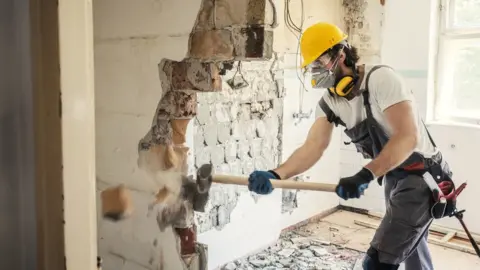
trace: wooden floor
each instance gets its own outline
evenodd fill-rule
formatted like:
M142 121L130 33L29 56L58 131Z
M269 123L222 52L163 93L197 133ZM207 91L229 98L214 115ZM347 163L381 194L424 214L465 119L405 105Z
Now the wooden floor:
M378 219L367 215L359 214L342 210L340 210L326 217L317 222L311 223L296 229L295 232L305 232L305 235L314 236L320 240L326 241L356 250L364 252L368 249L370 241L373 235L375 230L362 225L356 224L357 223L378 224ZM480 269L480 258L474 255L430 243L429 245L434 263L435 270L468 269ZM432 234L431 238L438 237L437 235Z

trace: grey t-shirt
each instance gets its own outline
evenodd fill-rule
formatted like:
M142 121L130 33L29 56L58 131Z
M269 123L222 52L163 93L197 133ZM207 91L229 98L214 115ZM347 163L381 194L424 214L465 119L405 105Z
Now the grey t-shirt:
M436 153L436 150L431 143L419 115L413 94L406 84L403 78L396 72L392 69L387 67L381 67L373 72L370 76L369 81L370 102L373 116L384 129L390 137L392 130L386 119L384 110L397 103L408 100L412 102L413 112L418 125L419 138L415 151L429 157ZM330 108L345 124L347 128L351 128L366 118L366 113L363 102L363 96L359 95L350 101L341 97L332 97L327 90L323 96L325 101ZM365 89L366 74L371 70L372 66L365 65L365 75L361 85L361 89ZM325 113L317 104L316 113L316 117L326 117Z

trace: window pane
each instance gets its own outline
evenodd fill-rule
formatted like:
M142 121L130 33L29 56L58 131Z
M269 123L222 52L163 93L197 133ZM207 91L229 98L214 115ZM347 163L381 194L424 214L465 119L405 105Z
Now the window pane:
M454 0L453 24L456 27L480 27L480 0Z
M455 53L455 62L453 78L453 88L454 92L453 96L454 108L457 110L473 110L480 111L480 47L464 47L458 49Z

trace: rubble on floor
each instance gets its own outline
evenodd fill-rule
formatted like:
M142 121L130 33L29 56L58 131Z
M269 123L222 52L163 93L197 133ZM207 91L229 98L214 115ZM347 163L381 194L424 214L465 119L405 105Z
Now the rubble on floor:
M314 237L310 237L299 234L294 231L285 232L275 244L258 253L242 259L224 265L221 270L253 270L257 269L270 270L288 269L295 270L307 270L314 269L323 270L349 270L354 269L356 262L363 258L363 253L334 245L328 242L319 240Z

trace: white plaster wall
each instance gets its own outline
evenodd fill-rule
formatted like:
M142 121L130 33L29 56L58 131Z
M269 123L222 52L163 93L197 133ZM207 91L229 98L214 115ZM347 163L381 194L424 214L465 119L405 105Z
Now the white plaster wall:
M403 1L386 1L386 10L384 28L384 37L382 47L382 60L384 64L391 65L404 75L415 95L420 106L420 111L423 116L431 109L426 106L432 101L426 99L430 93L426 90L432 85L429 76L433 71L430 65L430 57L434 48L430 35L432 23L436 24L436 19L432 13L432 7L437 6L432 0L425 1L405 0ZM476 153L480 153L480 145L477 140L480 136L480 128L476 127L456 126L431 123L428 127L437 144L441 149L452 168L457 185L468 180L468 185L460 197L459 206L467 209L464 219L471 230L475 232L480 232L480 217L477 213L476 206L478 204L476 191L480 190L480 183L477 179L476 162ZM374 183L366 192L366 196L358 200L341 201L341 204L383 212L385 207L383 201L383 189ZM341 175L346 176L355 173L365 162L350 148L341 146ZM461 229L460 223L453 218L446 218L436 223L446 226ZM409 13L408 18L404 15Z

